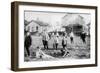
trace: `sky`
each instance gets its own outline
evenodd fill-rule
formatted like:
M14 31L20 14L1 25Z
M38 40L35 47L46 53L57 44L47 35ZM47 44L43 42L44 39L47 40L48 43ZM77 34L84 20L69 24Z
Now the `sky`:
M45 12L38 12L26 11L25 14L25 19L29 21L33 20L37 20L37 18L41 21L48 23L50 23L52 25L57 25L54 23L59 23L57 22L61 23L61 21L62 17L67 13L59 13Z
M44 22L49 23L52 27L53 29L54 27L54 29L59 27L61 25L62 21L62 17L63 17L67 14L69 13L65 13L51 12L41 12L37 11L39 12L33 11L25 11L24 15L25 13L25 20L29 21L33 20L37 20L37 19ZM85 22L86 23L90 22L91 16L90 18L90 14L79 14L84 18ZM57 27L55 27L55 26L56 26Z

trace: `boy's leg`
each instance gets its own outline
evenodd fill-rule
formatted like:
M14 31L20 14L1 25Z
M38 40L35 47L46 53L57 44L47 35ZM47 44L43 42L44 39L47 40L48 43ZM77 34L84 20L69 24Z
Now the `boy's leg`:
M46 43L46 41L44 41L44 49L46 49L47 48Z
M45 44L47 50L48 48L48 41L45 41Z
M62 46L64 50L64 45L62 45Z
M56 51L58 47L58 43L56 43Z
M45 50L44 40L42 40L43 46Z
M28 56L30 56L29 47L26 47L26 49Z

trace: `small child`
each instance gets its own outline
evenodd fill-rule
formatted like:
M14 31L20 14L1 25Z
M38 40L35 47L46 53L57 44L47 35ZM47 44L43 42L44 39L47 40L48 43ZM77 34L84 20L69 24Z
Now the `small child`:
M37 48L36 54L36 58L42 58L43 54L43 52L39 46Z
M54 40L56 51L57 49L59 44L59 40L57 35Z
M62 44L63 49L65 49L67 46L67 38L64 36L63 35Z
M37 47L36 56L36 58L43 59L53 59L55 58L51 56L46 54L42 51L40 47Z

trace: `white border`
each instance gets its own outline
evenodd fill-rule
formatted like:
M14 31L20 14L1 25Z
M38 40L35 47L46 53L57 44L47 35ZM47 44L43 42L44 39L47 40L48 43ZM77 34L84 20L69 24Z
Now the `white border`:
M41 6L43 7L39 6L29 6L19 5L19 55L18 53L19 59L19 68L28 68L29 66L29 68L33 67L31 68L38 67L42 67L55 66L70 65L76 65L91 64L95 64L95 27L94 29L95 25L95 10L91 9L81 9L77 8L79 9L75 8L67 8L53 7L45 7ZM33 10L38 11L48 11L63 12L69 12L67 11L78 13L90 13L91 15L91 27L94 27L90 29L91 37L91 57L90 59L74 60L76 59L71 60L65 59L67 60L63 59L65 60L55 61L38 61L28 62L24 62L24 29L23 31L24 27L24 10L31 10L35 11Z

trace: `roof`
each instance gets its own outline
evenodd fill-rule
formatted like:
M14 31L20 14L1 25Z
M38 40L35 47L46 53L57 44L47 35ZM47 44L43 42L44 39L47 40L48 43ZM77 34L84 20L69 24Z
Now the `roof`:
M63 24L63 26L66 26L71 24L75 25L73 24L78 24L83 25L85 23L82 16L77 14L78 15L74 14L66 14L63 18L63 20L65 20Z
M24 20L24 25L26 26L32 22L30 21Z
M32 20L28 23L31 24L29 23L34 22L40 26L49 26L49 24L44 22L35 20Z

